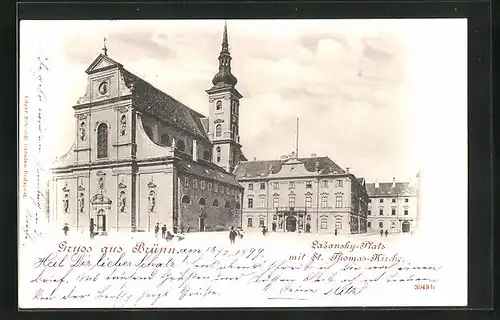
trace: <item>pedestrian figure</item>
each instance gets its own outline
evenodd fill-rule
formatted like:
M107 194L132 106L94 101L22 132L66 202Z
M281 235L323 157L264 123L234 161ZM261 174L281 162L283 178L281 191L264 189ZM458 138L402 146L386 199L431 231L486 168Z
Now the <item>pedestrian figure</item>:
M93 239L94 237L94 229L95 227L94 220L92 217L90 220L89 230L90 234L90 239Z
M180 233L183 234L184 234L184 227L182 224L180 228Z
M69 227L67 223L66 222L63 228L64 234L66 236L67 236L69 229Z
M386 238L388 235L388 230L386 229L385 234Z
M335 236L337 236L338 232L338 230L336 228L334 232Z
M162 230L162 239L165 239L167 230L166 225L164 224L161 230Z
M166 231L166 236L164 237L168 243L170 241L174 238L174 235L169 232L171 231Z
M159 228L159 223L157 223L154 229L155 234L155 238L158 239L159 232L160 226Z
M263 236L266 236L266 233L267 231L265 226L262 227L262 232Z
M242 229L238 229L238 235L240 239L243 239L244 234L243 236L243 230Z
M177 226L173 226L173 233L176 234L178 233L178 227Z
M231 229L229 233L229 235L230 243L233 244L235 243L235 239L237 235L237 233L234 229L234 227L231 227Z
M276 226L277 228L276 222L273 221L272 226L272 231L275 232L276 232Z
M383 229L380 230L380 235L383 236Z

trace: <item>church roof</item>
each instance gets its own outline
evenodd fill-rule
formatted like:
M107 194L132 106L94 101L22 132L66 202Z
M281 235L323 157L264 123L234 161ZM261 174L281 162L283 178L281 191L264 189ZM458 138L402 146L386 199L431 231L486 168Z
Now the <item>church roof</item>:
M241 162L235 170L236 179L248 178L267 177L270 173L275 174L279 172L283 164L289 160L287 158L282 160L274 160L252 161ZM297 160L303 163L306 170L312 173L316 173L316 167L317 165L321 174L328 174L336 172L338 174L345 174L345 171L328 157L312 157L308 158L298 158Z
M408 195L416 195L416 190L414 186L412 186L410 182L396 182L394 188L392 182L385 183L379 183L378 189L375 187L375 183L366 183L366 189L369 197L394 197Z
M216 165L210 162L199 159L198 161L193 161L191 157L184 156L182 161L178 161L177 166L178 170L185 173L195 175L201 178L209 180L214 180L219 183L222 183L234 186L234 187L243 188L238 182L235 177L227 172L223 169Z
M201 119L206 117L204 115L188 107L171 96L154 87L154 86L122 67L121 71L126 84L132 91L134 105L138 111L154 116L171 125L189 133L197 137L205 140L209 140L205 130Z

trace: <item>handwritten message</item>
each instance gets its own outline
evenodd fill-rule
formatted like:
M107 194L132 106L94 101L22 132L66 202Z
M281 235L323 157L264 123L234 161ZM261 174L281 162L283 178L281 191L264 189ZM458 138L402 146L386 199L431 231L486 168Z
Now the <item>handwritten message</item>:
M68 241L61 242L46 253L33 257L27 285L22 288L32 301L43 302L78 301L80 306L98 306L135 308L142 307L167 307L178 302L197 302L201 300L215 301L239 294L244 296L248 292L267 300L304 300L333 299L343 296L359 296L376 292L380 287L389 288L404 284L410 291L418 287L430 289L439 282L441 266L408 261L397 253L392 254L386 253L384 244L371 241L322 244L317 241L313 242L310 251L279 256L262 247L247 247L243 248L215 246L197 247L183 246L181 241L168 246L154 243L137 242L126 247L118 245L82 245Z

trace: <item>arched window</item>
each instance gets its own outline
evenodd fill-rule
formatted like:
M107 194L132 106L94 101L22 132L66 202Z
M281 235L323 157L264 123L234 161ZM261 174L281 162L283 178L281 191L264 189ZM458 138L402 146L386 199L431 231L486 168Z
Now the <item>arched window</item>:
M100 158L106 158L108 155L108 129L107 124L103 123L101 123L98 127L97 132L98 130L97 143L97 157Z
M177 143L177 148L182 151L185 151L185 144L183 140L179 140Z
M161 135L161 144L166 145L170 145L170 139L169 135L165 133Z
M221 110L222 108L222 101L220 100L219 99L216 103L216 110Z
M203 155L203 159L209 161L210 159L210 155L209 151L204 151Z
M190 204L190 200L189 196L185 195L184 197L183 195L182 202L184 204Z
M205 199L204 198L200 198L199 203L199 205L206 205Z
M231 208L231 206L230 201L226 201L225 204L225 208Z
M216 198L213 202L213 206L215 207L219 206L218 200Z
M216 127L216 137L221 137L222 135L222 126L221 124L217 124Z
M221 148L219 147L216 148L217 158L217 162L220 162L222 158L221 153Z

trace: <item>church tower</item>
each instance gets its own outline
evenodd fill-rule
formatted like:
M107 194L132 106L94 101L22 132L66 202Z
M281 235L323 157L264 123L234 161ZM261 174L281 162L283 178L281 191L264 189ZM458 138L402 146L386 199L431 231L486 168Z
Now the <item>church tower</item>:
M239 134L239 100L243 97L234 86L237 84L237 79L231 72L231 58L229 50L227 30L227 24L225 23L223 32L222 45L222 49L218 57L219 63L219 69L212 81L213 87L205 91L209 96L209 118L208 135L214 145L212 162L225 169L227 172L232 173L235 167L242 158L241 148Z

